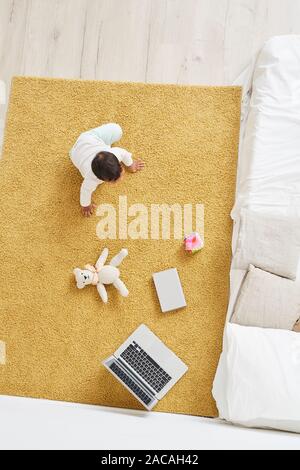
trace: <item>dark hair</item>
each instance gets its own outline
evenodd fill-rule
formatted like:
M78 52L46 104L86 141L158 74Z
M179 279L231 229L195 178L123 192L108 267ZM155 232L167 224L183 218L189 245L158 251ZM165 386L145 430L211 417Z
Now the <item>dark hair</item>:
M98 153L95 157L92 162L92 170L95 175L100 179L104 181L115 181L119 179L121 175L122 171L122 167L117 158L113 153L103 151Z

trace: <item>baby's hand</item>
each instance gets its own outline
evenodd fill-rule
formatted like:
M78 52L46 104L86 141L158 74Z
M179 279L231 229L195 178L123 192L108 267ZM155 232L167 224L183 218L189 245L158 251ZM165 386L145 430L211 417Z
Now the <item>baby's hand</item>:
M82 214L86 217L90 217L93 213L96 207L96 205L92 203L88 206L84 207L82 207Z
M139 160L134 161L132 165L129 168L130 171L134 173L138 171L144 170L145 164L141 159L137 159Z

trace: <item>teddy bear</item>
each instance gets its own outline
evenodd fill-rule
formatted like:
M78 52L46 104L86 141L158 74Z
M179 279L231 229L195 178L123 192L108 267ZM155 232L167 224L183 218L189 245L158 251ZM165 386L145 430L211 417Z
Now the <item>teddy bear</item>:
M123 249L114 257L112 259L108 265L105 265L109 252L109 251L106 247L102 252L98 260L94 266L87 264L83 270L78 268L74 269L73 273L75 276L78 288L81 289L88 285L95 285L101 298L104 303L107 303L108 297L105 285L113 284L115 287L123 297L127 297L129 293L127 288L120 278L120 272L118 267L128 254L127 249Z

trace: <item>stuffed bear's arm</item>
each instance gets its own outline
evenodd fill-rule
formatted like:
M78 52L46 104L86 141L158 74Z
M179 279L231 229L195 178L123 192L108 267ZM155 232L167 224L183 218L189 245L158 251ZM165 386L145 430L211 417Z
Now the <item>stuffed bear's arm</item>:
M107 293L106 289L104 285L100 283L97 284L97 289L99 294L101 298L104 303L107 303L108 299Z
M114 258L113 257L109 264L112 266L118 267L122 262L124 259L128 254L128 250L123 248Z
M104 266L107 259L108 255L109 252L107 248L104 248L104 249L101 254L97 262L96 263L96 267L97 269L101 269Z

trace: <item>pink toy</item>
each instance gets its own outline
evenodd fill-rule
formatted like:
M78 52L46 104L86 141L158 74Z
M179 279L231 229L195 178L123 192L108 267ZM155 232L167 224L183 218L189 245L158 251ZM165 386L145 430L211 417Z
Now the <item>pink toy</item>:
M202 249L204 245L203 241L201 237L198 232L194 232L184 238L184 246L186 251L190 253L195 253Z

